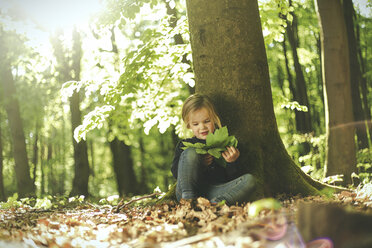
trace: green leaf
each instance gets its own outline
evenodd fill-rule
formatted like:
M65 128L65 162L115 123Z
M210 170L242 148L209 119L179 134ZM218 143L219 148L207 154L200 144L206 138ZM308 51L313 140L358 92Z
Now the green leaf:
M221 158L221 152L226 150L226 148L211 148L213 149L208 149L208 153L214 157L218 159Z
M226 126L223 127L219 129L216 129L214 133L209 133L206 140L206 143L208 147L225 147L228 143L228 131Z
M195 144L188 142L184 142L182 143L186 146L181 149L186 150L188 148L197 148L202 149L200 148L205 148L206 145L202 143L193 143Z
M197 148L195 149L198 154L207 154L207 151L205 149L199 148Z

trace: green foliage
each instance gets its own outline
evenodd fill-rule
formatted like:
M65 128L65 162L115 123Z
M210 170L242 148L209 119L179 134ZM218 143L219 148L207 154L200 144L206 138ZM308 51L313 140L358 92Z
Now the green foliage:
M88 87L96 83L100 89L100 93L103 98L104 105L96 108L84 117L82 125L78 127L75 133L75 138L79 140L86 137L87 132L101 127L109 115L114 125L119 120L126 119L119 125L125 130L133 129L137 122L143 123L145 133L149 135L149 130L156 125L161 133L164 133L171 125L176 126L177 133L181 132L181 122L179 115L183 100L189 95L185 85L194 86L193 75L189 64L182 59L186 56L191 61L191 49L189 44L174 44L174 35L182 35L184 40L188 41L187 24L186 19L182 17L174 28L169 26L169 17L165 16L155 29L148 28L140 34L142 42L125 55L122 66L124 70L118 81L112 80L107 80L103 82L68 82L63 85L63 94L65 97L71 95L74 90L79 90L81 86Z
M218 129L216 129L214 133L210 133L207 135L206 142L205 144L197 142L198 143L193 144L189 142L183 142L184 146L182 149L192 148L196 148L195 149L198 154L207 154L207 153L211 155L217 159L224 164L225 164L223 159L221 159L221 152L225 151L227 146L232 146L237 147L238 142L235 136L229 136L228 134L228 130L226 126L223 127Z
M371 183L372 181L372 149L362 149L364 150L359 150L357 154L357 162L358 174L360 181L364 184Z
M282 42L284 37L285 29L287 25L286 18L291 21L292 21L292 15L289 13L293 11L293 7L289 7L288 1L284 0L278 0L274 1L259 1L260 14L263 32L265 37L266 44L269 44L275 41ZM285 17L285 18L281 18L280 16Z
M0 204L0 209L4 209L17 208L21 205L21 202L18 201L18 193L14 193L13 196L8 197L7 202L2 203L1 201Z
M308 110L307 106L301 105L296 101L291 101L293 102L287 102L286 104L282 104L281 107L281 108L285 108L289 109L294 110L305 112L308 112Z
M76 208L76 207L87 203L84 196L66 197L68 196L55 196L47 195L41 198L26 198L18 199L18 195L16 192L14 195L8 198L7 202L0 202L0 209L13 209L21 208L39 210L53 210L61 208Z

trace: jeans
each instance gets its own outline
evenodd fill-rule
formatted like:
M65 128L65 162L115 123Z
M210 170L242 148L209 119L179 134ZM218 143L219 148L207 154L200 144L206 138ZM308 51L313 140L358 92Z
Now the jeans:
M201 196L213 202L218 202L225 200L227 205L231 205L248 201L250 195L255 187L255 178L250 174L245 174L235 179L225 183L215 184L206 183L203 174L208 166L202 163L202 155L197 154L194 148L188 148L181 154L178 166L178 172L176 192L176 196L178 201L181 199L194 199Z

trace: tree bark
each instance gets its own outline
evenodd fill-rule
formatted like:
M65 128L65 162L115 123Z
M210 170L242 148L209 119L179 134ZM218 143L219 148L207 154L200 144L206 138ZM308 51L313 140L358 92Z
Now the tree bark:
M35 187L30 176L30 172L27 154L25 139L23 128L23 123L20 114L19 104L18 103L16 89L10 65L5 57L5 53L0 55L0 85L2 89L3 96L5 107L8 117L11 134L13 141L13 149L15 164L15 170L17 182L17 189L20 197L32 196L35 195Z
M75 172L72 191L71 190L70 195L80 195L89 196L88 188L89 174L89 165L87 148L87 144L85 140L81 140L78 144L73 137L74 135L74 131L81 123L80 99L79 92L75 91L71 97L70 100L71 124L72 128L72 135L74 150ZM79 32L74 28L73 35L73 45L72 66L71 71L72 75L72 79L78 81L80 80L80 66L82 54L81 45L81 38Z
M358 60L357 46L354 28L354 8L352 0L343 0L343 8L346 26L348 41L348 45L350 61L350 76L351 90L353 111L353 115L355 123L356 131L358 142L358 148L361 149L368 148L368 137L366 125L366 118L362 107L362 103L360 91L362 75L361 71L361 67Z
M323 78L324 86L327 140L327 149L325 170L327 176L339 174L344 175L344 184L351 183L351 173L356 171L356 155L354 138L355 130L353 123L352 106L350 83L350 74L348 45L346 29L341 3L339 0L329 0L327 1L317 0L317 2L319 24L321 28L322 55Z
M130 147L128 146L122 141L116 137L110 142L110 146L113 156L113 167L115 172L117 184L118 191L121 196L138 193L138 185L135 174L133 168L133 162Z
M245 165L247 170L256 177L257 183L256 197L281 193L300 194L306 195L319 193L317 188L322 186L301 171L288 154L280 138L274 113L267 60L257 1L247 1L243 0L231 1L216 0L212 2L205 0L186 0L194 67L196 80L196 92L202 93L211 97L222 119L223 125L227 125L231 134L235 135L239 139L240 161Z

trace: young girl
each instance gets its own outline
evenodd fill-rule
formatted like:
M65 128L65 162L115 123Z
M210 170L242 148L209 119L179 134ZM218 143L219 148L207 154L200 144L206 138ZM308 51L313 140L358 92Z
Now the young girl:
M197 154L194 148L182 149L184 141L192 143L205 143L207 135L214 132L216 128L221 128L221 123L213 105L208 97L200 94L193 94L185 102L182 109L182 118L188 129L191 129L194 135L192 138L181 140L176 147L175 154L171 170L173 175L177 180L176 194L177 200L184 199L194 199L200 196L207 198L212 202L218 202L225 200L228 205L232 205L243 202L248 200L250 195L254 189L255 181L252 175L243 173L243 169L238 162L240 154L239 150L234 147L227 147L226 151L222 152L222 156L227 162L226 168L217 163L211 155L207 154L203 155Z

